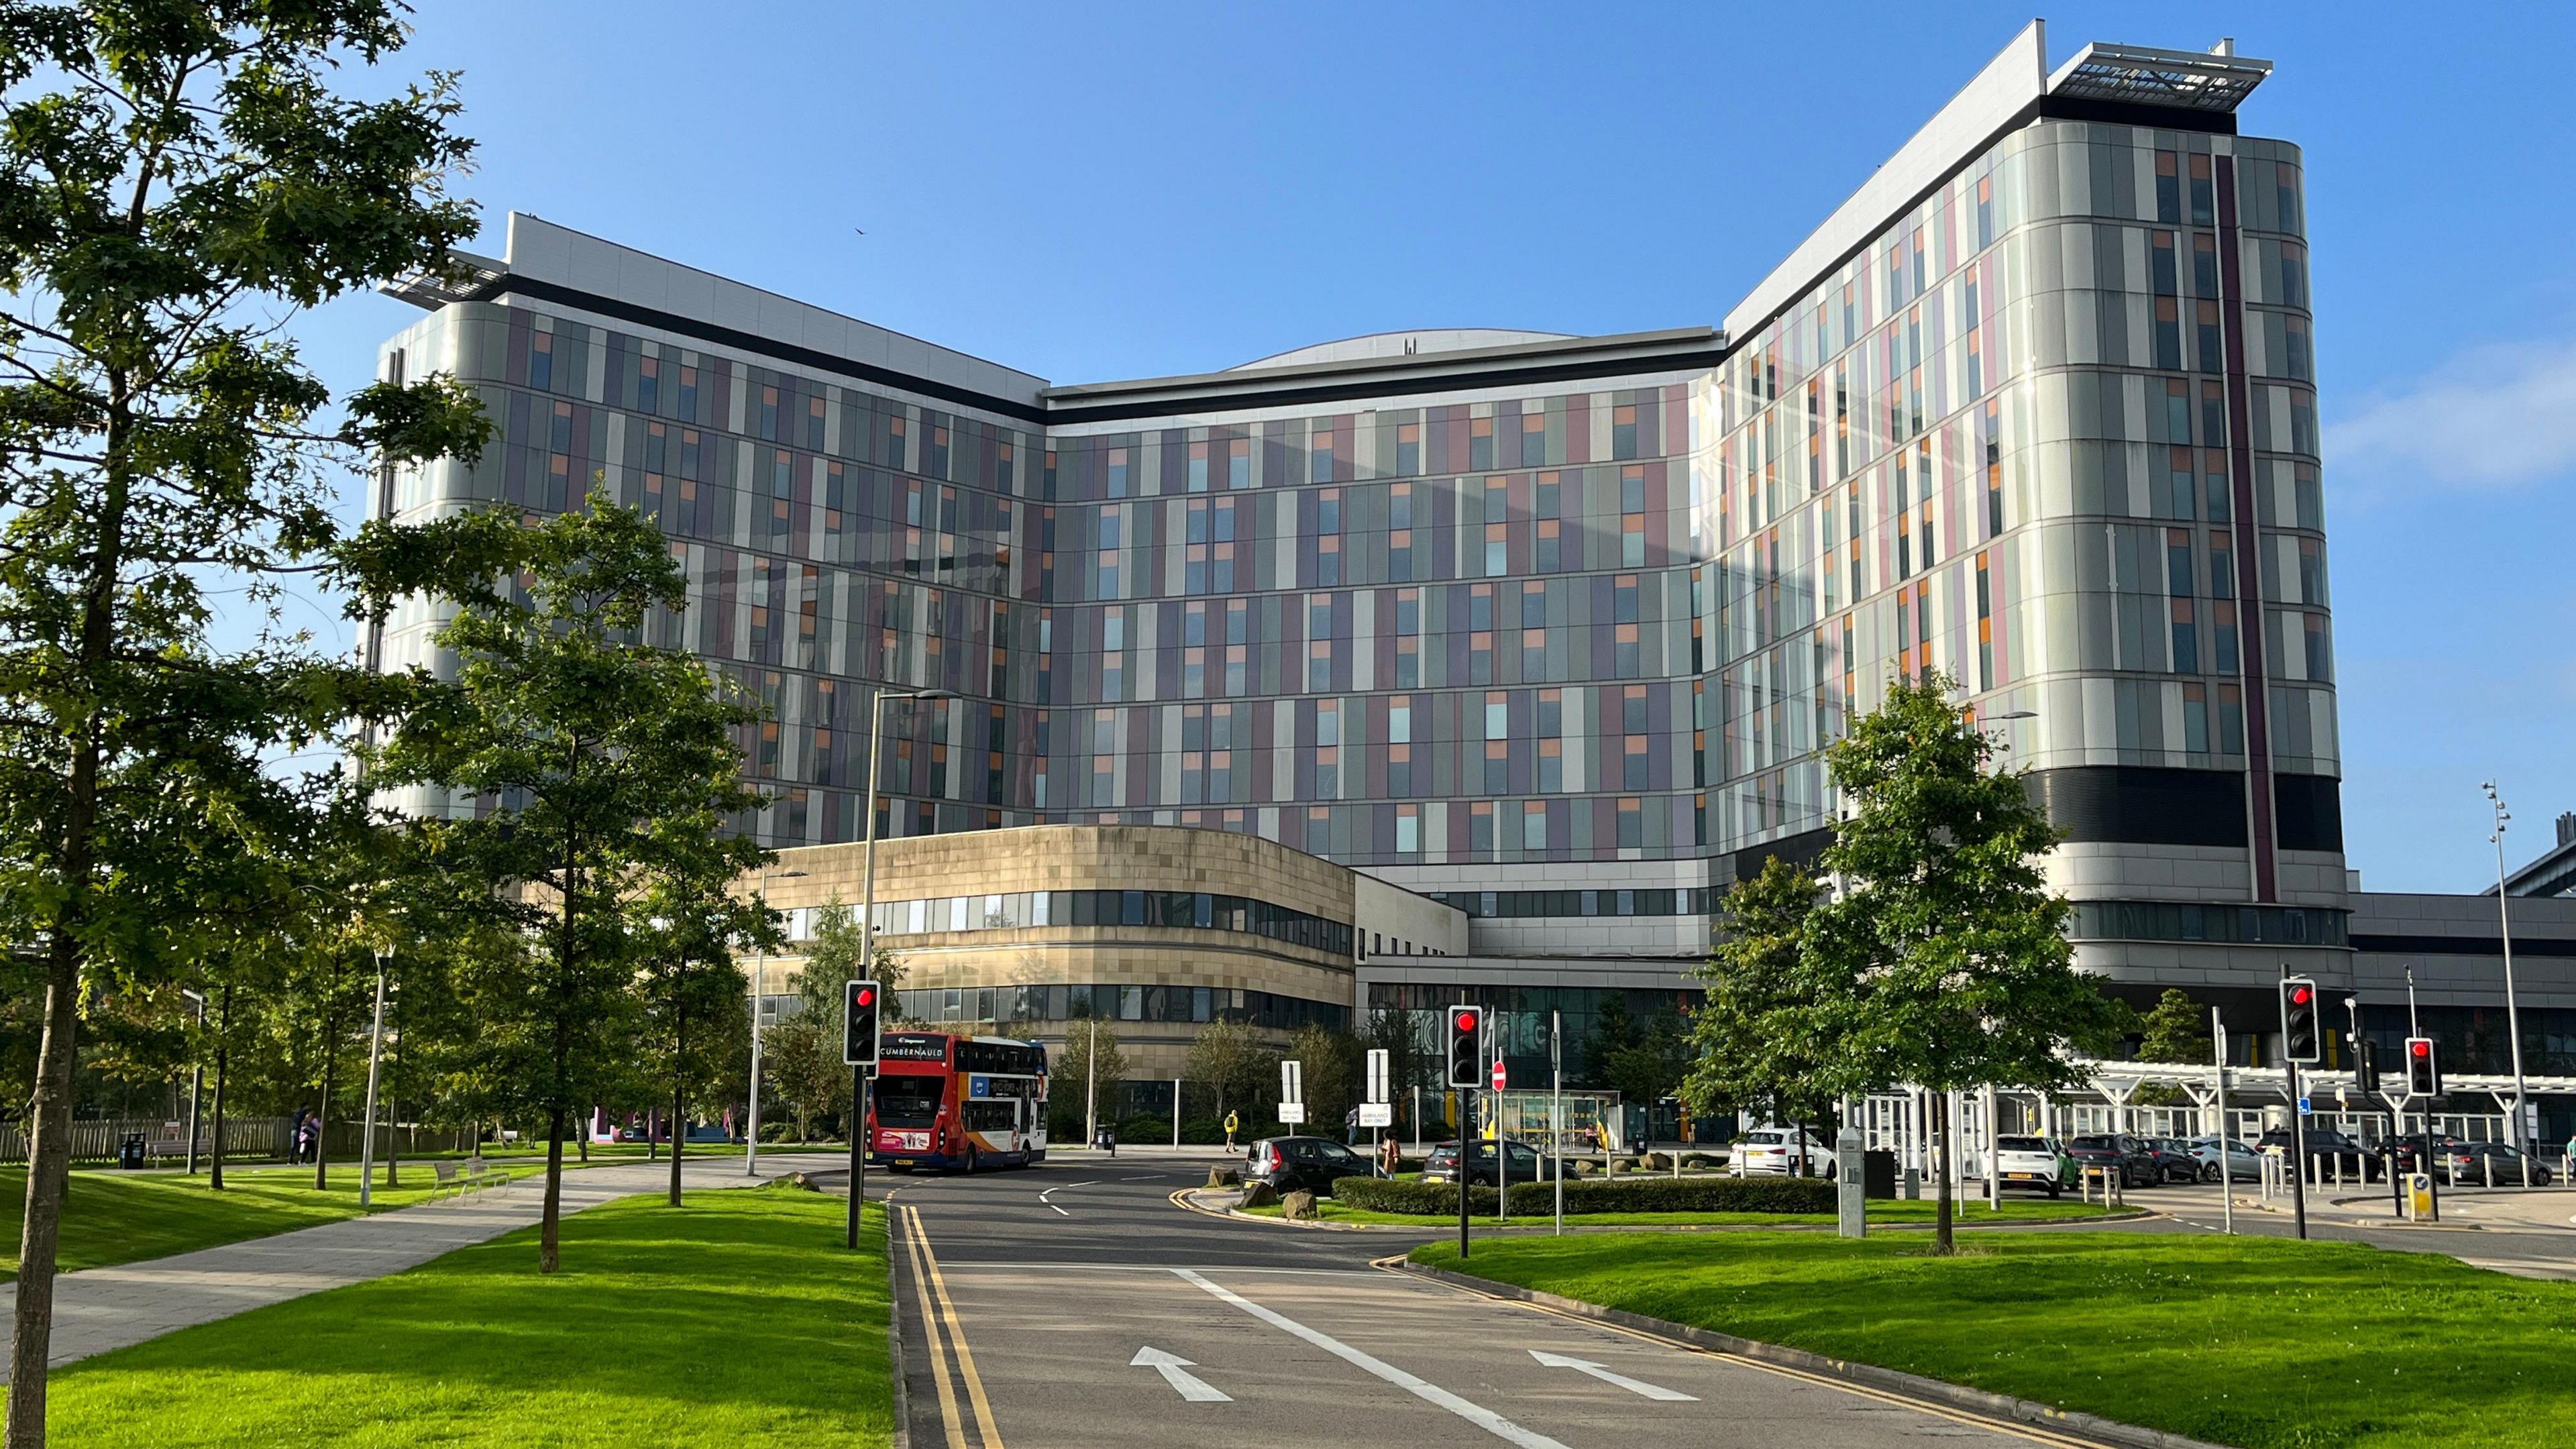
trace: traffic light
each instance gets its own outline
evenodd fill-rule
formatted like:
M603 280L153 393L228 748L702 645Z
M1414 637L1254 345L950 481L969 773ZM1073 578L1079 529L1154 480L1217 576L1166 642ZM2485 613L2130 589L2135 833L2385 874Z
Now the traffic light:
M2367 1096L2379 1093L2381 1086L2379 1065L2377 1061L2375 1042L2364 1040L2357 1045L2357 1085L2361 1093Z
M2288 977L2280 983L2285 1060L2305 1064L2314 1064L2320 1060L2320 1035L2318 1027L2318 999L2316 986L2312 978Z
M1451 1087L1472 1089L1484 1086L1482 1067L1482 1034L1485 1016L1479 1007L1461 1005L1449 1009L1448 1065L1447 1082Z
M2406 1040L2406 1049L2409 1092L2411 1096L2429 1098L2443 1094L2436 1045L2431 1038L2411 1037Z
M879 1023L882 988L874 981L852 980L845 983L845 1027L844 1060L846 1065L875 1067L879 1059Z

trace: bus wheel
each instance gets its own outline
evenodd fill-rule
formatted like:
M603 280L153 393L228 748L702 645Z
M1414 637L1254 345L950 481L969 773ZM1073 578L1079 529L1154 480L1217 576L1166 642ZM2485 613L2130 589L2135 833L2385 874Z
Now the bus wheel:
M977 1173L979 1165L978 1152L971 1144L967 1149L964 1160L963 1171L966 1175L973 1175Z

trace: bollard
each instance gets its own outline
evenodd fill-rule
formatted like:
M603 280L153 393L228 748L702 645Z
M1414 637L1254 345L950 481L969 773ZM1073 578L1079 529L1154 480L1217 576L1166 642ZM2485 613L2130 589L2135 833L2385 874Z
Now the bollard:
M1866 1233L1866 1176L1864 1135L1858 1128L1844 1127L1839 1131L1836 1147L1838 1235L1845 1238L1863 1238Z

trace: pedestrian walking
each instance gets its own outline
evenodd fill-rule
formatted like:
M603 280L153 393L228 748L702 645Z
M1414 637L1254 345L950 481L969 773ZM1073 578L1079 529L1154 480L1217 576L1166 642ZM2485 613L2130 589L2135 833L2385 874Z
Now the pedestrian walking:
M1380 1176L1391 1179L1396 1176L1401 1163L1400 1147L1394 1135L1390 1132L1382 1135L1378 1153Z
M1235 1149L1239 1121L1236 1112L1228 1111L1224 1124L1226 1136L1226 1148L1230 1151Z

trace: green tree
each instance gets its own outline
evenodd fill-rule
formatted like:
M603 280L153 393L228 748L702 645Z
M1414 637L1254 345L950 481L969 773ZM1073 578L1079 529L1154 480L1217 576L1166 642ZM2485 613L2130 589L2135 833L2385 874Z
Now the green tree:
M666 1090L672 1125L668 1199L674 1208L682 1204L682 1168L691 1100L714 1085L737 1036L747 1037L748 1025L735 949L744 943L767 949L780 942L775 916L762 900L740 896L731 888L744 873L757 869L772 856L748 836L722 834L717 827L722 813L756 806L757 797L738 788L730 802L712 794L701 811L660 821L665 837L648 886L629 909L643 919L643 1017L653 1074Z
M1586 1080L1596 1086L1612 1086L1615 1073L1613 1062L1618 1053L1635 1047L1638 1042L1638 1028L1623 991L1614 990L1604 995L1595 1012L1594 1023L1583 1042L1583 1069Z
M41 1445L79 1002L135 960L134 938L180 902L131 862L155 813L201 824L214 813L184 764L218 741L245 754L311 735L342 710L354 669L315 659L300 639L273 636L227 653L208 644L209 589L247 579L254 603L333 540L331 469L369 453L385 465L479 447L489 428L467 395L444 379L361 389L329 425L330 394L276 334L285 314L383 279L447 265L447 249L476 230L471 208L445 192L468 158L447 76L370 102L335 95L328 73L347 59L373 64L404 41L400 7L392 0L15 3L0 10L0 584L0 893L0 914L44 954L42 1034L31 1101L31 1156L15 1301L7 1444Z
M1821 892L1806 871L1771 857L1755 877L1738 882L1723 899L1720 935L1710 958L1697 971L1707 985L1705 1002L1691 1020L1691 1061L1683 1092L1695 1112L1707 1115L1728 1107L1767 1107L1774 1120L1830 1120L1835 1111L1830 1043L1820 1040L1819 1001L1801 952L1802 934Z
M1361 1096L1363 1065L1360 1040L1353 1034L1310 1022L1294 1031L1284 1057L1301 1062L1304 1099L1307 1106L1305 1132L1330 1137L1342 1133L1346 1117Z
M1649 1108L1680 1091L1690 1066L1688 1032L1678 1012L1667 1005L1634 1027L1626 1044L1609 1048L1603 1059L1604 1080L1629 1103Z
M1836 1067L1816 1080L1847 1095L1905 1081L1933 1091L1941 1150L1935 1252L1953 1253L1953 1153L1948 1130L1950 1093L1984 1084L2040 1091L2064 1089L2078 1079L2067 1049L2103 1050L2123 1019L2115 1003L2075 970L2065 930L2071 907L2047 889L2039 859L2059 838L2016 775L1988 767L1997 745L1952 705L1952 682L1935 672L1893 687L1882 707L1854 721L1849 734L1827 752L1829 771L1847 812L1820 864L1840 892L1809 914L1803 937L1819 1031Z
M2136 1059L2147 1062L2207 1064L2213 1060L2214 1044L2207 1010L2179 988L2168 988L2162 992L2156 1005L2137 1020L2142 1039ZM2149 1084L2139 1087L2130 1100L2141 1106L2174 1106L2188 1102L2188 1096L2175 1087L2161 1084Z
M1067 1040L1050 1072L1050 1102L1064 1104L1049 1113L1057 1121L1081 1120L1086 1144L1093 1138L1099 1121L1116 1121L1129 1062L1119 1046L1115 1024L1107 1020L1088 1018L1068 1022Z
M1206 1085L1216 1096L1215 1114L1220 1123L1231 1105L1248 1105L1276 1060L1276 1054L1263 1046L1252 1027L1237 1021L1218 1019L1205 1024L1194 1039L1185 1060L1185 1079Z
M851 1070L842 1060L842 985L853 977L823 957L819 930L815 955L809 957L796 982L796 1006L763 1032L764 1075L791 1107L799 1141L814 1141L816 1123L825 1116L837 1117L846 1127L850 1121ZM855 972L855 951L846 969Z
M562 1148L567 1128L615 1086L635 1054L642 893L700 840L704 826L742 803L736 734L759 714L695 658L637 642L652 610L682 611L685 581L657 527L596 493L586 507L528 528L501 511L462 516L447 543L455 566L498 559L515 585L508 596L459 578L448 585L462 608L437 639L458 661L455 684L405 714L377 757L378 784L431 786L496 808L421 821L419 827L485 883L493 907L519 928L521 949L477 957L462 984L475 1001L480 1026L466 1078L489 1108L543 1117L548 1145L538 1264L543 1273L558 1268Z
M901 1024L900 993L908 970L901 954L878 943L867 949L867 934L854 911L835 894L814 914L798 989L799 1003L793 1014L764 1033L764 1073L786 1095L795 1113L800 1140L811 1140L815 1121L828 1114L847 1117L852 1074L843 1059L843 984L860 976L863 948L870 976L882 989L881 1021L889 1026Z

